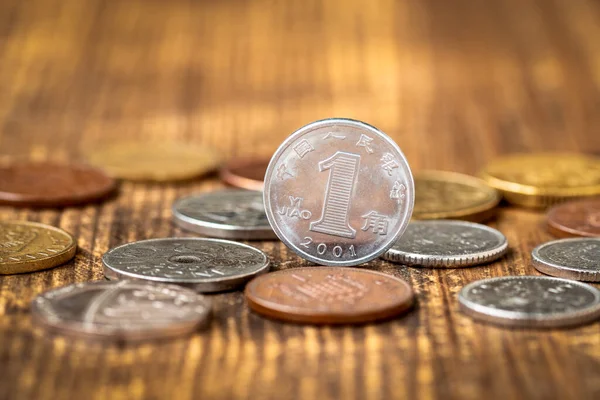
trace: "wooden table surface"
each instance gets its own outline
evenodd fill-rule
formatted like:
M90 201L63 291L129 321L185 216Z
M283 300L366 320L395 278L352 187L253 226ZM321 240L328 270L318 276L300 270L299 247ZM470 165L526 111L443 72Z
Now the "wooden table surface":
M280 142L295 129L314 120L335 116L358 118L379 127L398 142L414 170L435 168L475 174L491 158L508 152L561 150L600 153L600 2L580 0L424 1L197 1L3 0L0 4L0 154L36 159L81 160L86 149L104 142L137 139L162 141L174 139L217 147L228 158L272 154ZM418 295L418 307L398 320L358 327L312 327L269 321L249 312L240 291L214 295L215 315L210 328L188 338L129 346L103 345L61 337L51 338L33 327L28 310L31 299L41 292L70 283L102 279L101 256L110 247L138 239L189 235L171 224L170 205L179 196L222 187L215 177L182 184L123 183L118 197L104 203L77 208L35 210L1 207L0 218L38 221L62 227L78 238L79 250L74 261L49 271L0 277L0 399L300 399L304 400L417 398L426 399L600 399L600 323L572 329L542 331L505 329L476 323L458 311L456 296L461 287L472 281L495 276L537 274L530 262L531 248L552 238L543 228L543 213L504 206L492 225L507 234L511 251L503 260L478 268L446 270L407 268L376 260L363 266L408 279ZM254 243L270 255L275 269L308 265L280 242Z

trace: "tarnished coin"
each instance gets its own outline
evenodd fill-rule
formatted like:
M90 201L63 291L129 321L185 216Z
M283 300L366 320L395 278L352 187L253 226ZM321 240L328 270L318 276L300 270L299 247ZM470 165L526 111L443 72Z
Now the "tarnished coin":
M574 281L559 278L535 276L508 276L480 280L469 284L460 291L458 298L461 310L476 319L500 325L520 327L560 327L578 325L593 321L600 317L600 291L590 285Z
M600 281L600 238L573 238L552 241L541 245L535 248L532 252L532 258L534 267L539 271L546 274L559 277L584 281L591 281L596 282Z
M253 280L246 286L245 295L249 307L258 313L277 319L317 324L339 324L362 323L389 318L402 313L412 307L414 300L413 290L405 281L383 273L364 269L332 267L310 268L287 269L267 274Z
M0 274L14 274L32 272L52 268L68 261L74 257L76 252L76 241L71 235L61 229L40 223L21 221L1 221L0 226Z
M600 237L600 198L593 199L577 200L558 205L549 210L547 217L547 226L549 231L556 236L561 237L579 236L588 237Z
M105 276L109 279L128 278L183 285L199 292L212 292L230 290L242 285L255 276L268 271L269 267L268 255L258 249L241 243L216 239L186 238L166 238L139 241L125 244L109 250L103 257L103 263L105 267Z
M103 146L88 152L87 156L90 163L104 169L111 175L117 178L136 181L173 181L191 179L215 170L220 162L220 157L214 149L195 145L189 143L167 142L156 143L139 141L135 142L115 143Z
M499 231L484 225L463 221L445 220L437 221L414 221L410 223L405 233L382 257L387 260L407 265L446 268L468 267L490 262L499 258L507 251L508 245L506 237Z
M565 154L540 153L536 154L517 154L501 157L487 165L482 174L483 179L491 186L501 191L509 202L520 205L534 207L545 207L562 201L579 197L600 195L600 158L578 154Z
M9 163L0 163L0 204L7 204L15 206L24 206L47 207L75 205L99 200L112 193L116 188L116 182L100 170L89 166L74 164L61 164L49 162L19 162Z
M33 300L31 310L34 321L48 329L65 334L120 341L141 340L173 337L191 333L210 316L211 304L209 300L191 290L177 286L125 280L117 282L101 281L75 284L49 291L40 295Z
M414 174L415 188L415 202L413 214L413 218L421 220L436 219L458 219L479 222L492 217L495 209L501 199L500 194L481 180L471 176L458 173L442 171L423 171Z
M220 178L226 183L232 186L250 190L262 191L264 184L264 177L269 163L269 159L244 159L240 160L235 160L231 161L220 169Z
M295 132L283 142L272 158L265 177L264 200L268 219L278 237L290 248L305 259L319 264L337 266L357 265L371 260L387 250L404 231L411 217L414 200L414 184L408 164L399 147L386 135L372 126L357 121L345 119L329 119L312 123Z
M273 231L266 216L261 192L241 190L226 190L183 197L175 202L172 208L174 222L182 228L208 236L231 239L258 240L273 239L277 237Z

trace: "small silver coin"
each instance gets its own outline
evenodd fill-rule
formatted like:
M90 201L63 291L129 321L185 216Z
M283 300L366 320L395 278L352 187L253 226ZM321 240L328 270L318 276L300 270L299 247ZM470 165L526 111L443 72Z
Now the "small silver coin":
M64 334L121 341L167 338L191 333L208 319L211 309L210 300L190 290L173 285L155 284L145 282L123 280L118 282L99 281L75 284L49 291L38 296L32 303L32 314L35 321L46 328Z
M578 325L598 319L600 315L600 291L590 285L574 281L559 278L540 276L510 276L480 280L469 284L460 291L458 298L461 310L476 319L488 322L507 326L524 327L560 327Z
M506 237L500 232L485 225L463 221L447 220L433 220L431 221L415 221L411 222L403 236L382 257L387 260L407 265L443 268L453 268L473 266L490 262L499 258L507 251L508 245Z
M277 238L268 222L263 203L262 192L242 190L224 190L215 192L189 196L176 201L172 208L174 222L180 227L206 236L229 239L258 240L265 240Z
M550 275L575 280L596 282L600 281L600 238L572 238L552 241L541 245L535 248L532 252L532 258L534 267L541 272Z
M255 276L268 271L269 267L269 258L264 252L249 245L220 239L192 238L166 238L145 240L129 243L113 248L104 254L103 261L106 279L140 279L150 281L182 285L199 292L215 292L229 290L239 287Z
M377 129L362 122L346 119L328 119L312 123L296 131L282 143L271 159L265 176L264 197L265 210L270 223L277 236L291 249L303 258L318 264L333 266L353 266L372 260L387 250L404 231L412 214L414 199L414 182L408 163L397 144L389 137Z

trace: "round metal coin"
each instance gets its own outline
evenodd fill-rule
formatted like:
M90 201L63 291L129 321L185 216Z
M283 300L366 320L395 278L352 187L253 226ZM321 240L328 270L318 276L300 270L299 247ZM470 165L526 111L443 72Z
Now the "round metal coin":
M405 281L383 273L363 269L332 267L310 268L287 269L267 274L253 280L246 286L245 295L249 307L258 313L277 319L317 324L339 324L362 323L389 318L402 313L412 307L414 299L413 291Z
M76 240L68 233L61 229L40 223L21 221L1 221L0 226L0 274L14 274L32 272L52 268L68 261L76 255Z
M231 239L256 240L274 239L278 238L273 231L266 216L261 192L241 190L224 190L185 197L175 202L172 208L174 222L182 228L208 236Z
M484 181L471 176L458 173L442 171L424 171L414 174L415 188L415 202L413 214L413 218L421 220L436 219L458 219L479 222L492 217L495 209L501 199L499 192L488 186Z
M95 201L107 196L116 189L116 182L99 169L87 166L74 164L69 165L47 162L16 162L0 164L0 204L7 204L15 206L58 207L80 204Z
M124 280L117 282L97 282L79 283L49 291L40 295L33 300L31 309L34 320L45 327L61 333L88 337L109 339L121 341L166 338L192 333L210 316L211 304L208 299L190 290L173 285L153 284L145 282Z
M243 159L241 160L234 160L225 165L220 171L220 176L223 181L229 185L250 190L262 191L264 184L264 177L269 163L269 159Z
M446 268L453 268L473 266L493 261L499 258L507 251L508 245L506 237L499 231L484 225L463 221L445 220L437 221L414 221L410 223L407 230L397 243L392 246L382 257L387 260L407 265Z
M212 292L229 290L239 287L255 276L268 271L269 259L265 253L251 246L226 240L193 238L165 238L139 241L122 245L108 251L103 257L107 279L121 278L140 279L157 282L183 285L199 292Z
M404 231L412 214L414 199L414 187L412 175L406 159L397 145L386 135L372 126L357 121L345 119L329 119L312 123L295 132L278 148L269 165L265 178L264 199L267 216L277 236L290 248L305 259L322 265L343 266L357 265L373 259L388 249Z
M535 276L509 276L480 280L469 284L460 291L458 298L461 310L476 319L500 325L520 327L558 327L578 325L598 319L600 315L600 291L590 285L574 281L559 278Z
M573 238L552 241L541 245L535 248L532 252L532 258L534 267L539 271L546 274L559 277L584 281L591 281L596 282L600 281L600 238Z
M556 236L561 237L583 236L584 237L600 237L600 198L594 198L596 199L577 200L558 205L549 210L547 217L547 226L549 231Z

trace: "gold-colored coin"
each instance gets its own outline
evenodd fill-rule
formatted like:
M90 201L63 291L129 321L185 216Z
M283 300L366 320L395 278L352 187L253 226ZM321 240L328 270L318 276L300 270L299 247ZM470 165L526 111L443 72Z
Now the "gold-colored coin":
M495 189L491 188L482 180L471 176L458 173L432 170L419 172L414 175L415 189L415 202L413 214L413 218L422 220L431 219L457 219L480 222L493 216L494 210L501 198L499 193Z
M531 207L545 207L566 200L581 197L600 195L600 158L580 154L548 153L539 153L537 154L515 154L499 158L489 163L482 172L483 179L491 186L501 191L509 202L520 205Z
M194 178L205 174L214 170L219 166L221 158L215 150L186 143L176 142L127 142L108 145L89 151L87 156L89 163L105 170L108 174L121 179L137 181L176 181Z
M0 226L0 274L14 274L32 272L55 267L68 261L73 258L76 252L76 241L71 235L61 229L40 223L21 221L1 221Z

